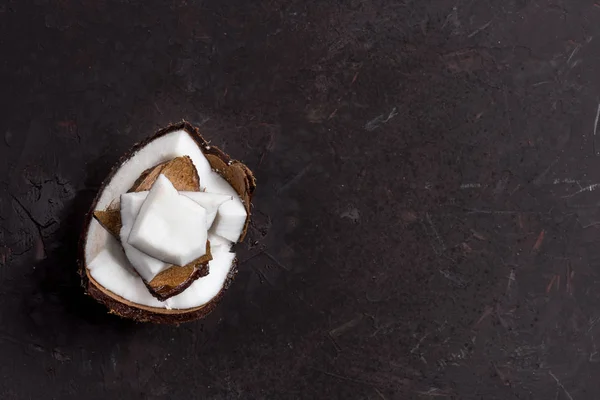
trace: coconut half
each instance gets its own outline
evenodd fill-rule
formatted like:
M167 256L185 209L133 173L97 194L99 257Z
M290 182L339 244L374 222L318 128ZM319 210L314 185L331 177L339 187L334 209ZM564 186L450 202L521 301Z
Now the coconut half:
M118 240L93 217L94 212L109 210L116 199L134 187L143 187L143 191L150 189L151 183L143 186L144 182L152 182L157 178L142 175L157 170L156 166L167 163L177 157L188 156L198 172L201 191L226 195L232 198L219 206L219 211L225 206L225 216L237 213L227 212L227 208L244 209L246 216L244 223L239 226L239 241L244 239L250 218L251 198L256 186L253 174L243 163L233 160L218 148L209 145L196 128L186 122L169 126L133 148L114 168L103 184L87 216L81 238L79 260L83 286L88 294L107 306L111 312L127 318L158 323L178 323L201 318L212 311L237 272L235 254L230 251L233 241L212 231L207 234L212 258L208 264L209 274L195 280L183 292L164 301L154 298L139 275L133 271ZM172 180L160 167L156 175L164 174ZM236 237L235 233L227 232L229 238ZM220 218L218 212L214 223Z
M162 301L180 293L189 287L193 281L208 274L208 261L213 258L210 252L210 244L206 242L206 254L182 267L172 266L138 250L129 244L127 239L141 207L148 195L148 191L139 191L151 187L162 174L180 193L200 193L199 175L191 159L187 156L182 156L157 165L144 171L127 193L121 195L121 199L115 198L105 211L94 211L94 218L106 229L119 240L130 263L141 277L153 296Z

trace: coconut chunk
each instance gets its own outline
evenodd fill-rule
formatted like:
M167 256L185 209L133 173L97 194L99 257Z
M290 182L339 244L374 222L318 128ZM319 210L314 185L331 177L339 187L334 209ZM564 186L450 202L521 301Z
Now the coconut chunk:
M233 196L221 194L204 192L197 192L181 191L180 194L185 196L191 199L197 203L205 209L207 213L207 227L210 229L217 215L218 208L225 202L233 199Z
M93 215L96 220L109 232L116 238L119 239L119 233L121 229L122 225L121 219L121 215L118 209L114 210L109 210L101 211L103 210L94 211Z
M214 258L209 262L210 272L207 276L201 278L195 281L184 291L180 294L169 299L165 302L168 307L172 309L184 309L193 307L199 304L206 304L221 291L229 273L230 267L234 260L236 254L230 252L228 247L222 246L215 246Z
M141 208L127 240L130 245L151 256L166 262L176 265L183 266L200 257L206 253L207 230L206 210L188 197L180 195L168 179L161 174L151 188Z
M179 194L187 197L193 200L204 208L207 213L207 227L210 229L216 217L219 206L225 202L233 199L232 195L203 192L179 191ZM94 217L107 229L112 232L111 227L113 223L112 220L114 217L110 211L98 211L94 213ZM139 197L145 199L148 194L148 191L142 191L137 193ZM119 227L121 223L119 215L119 220L113 224L118 224Z
M247 216L246 210L239 198L234 198L225 202L218 208L217 215L210 230L210 232L222 237L232 242L237 242L244 228Z
M157 177L161 174L165 175L177 190L190 191L197 191L200 189L198 172L189 156L181 156L159 164L144 171L129 190L137 192L147 191L151 188Z
M116 240L111 238L104 249L89 263L88 268L92 277L103 287L109 287L111 291L117 295L136 303L154 307L163 307L163 304L152 296L139 276L133 271L126 267L129 264L123 251Z
M131 192L121 195L121 220L122 224L120 232L121 243L128 260L135 269L145 281L149 282L157 275L168 268L170 264L155 258L139 250L127 242L129 235L146 197L144 194Z
M232 199L225 202L219 206L215 220L210 228L210 232L227 239L232 242L237 242L244 233L244 229L247 218L247 211L240 197L235 190L224 178L217 174L213 173L202 179L206 186L206 192L230 195Z

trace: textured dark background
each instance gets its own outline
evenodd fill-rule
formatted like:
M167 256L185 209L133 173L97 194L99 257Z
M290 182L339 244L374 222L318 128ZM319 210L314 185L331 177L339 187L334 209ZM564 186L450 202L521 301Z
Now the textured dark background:
M275 0L137 1L3 1L0 7L0 180L0 399L247 399L251 398L436 399L596 399L600 397L600 355L595 337L600 336L600 189L600 138L595 135L600 99L600 6L592 1L532 0L279 1ZM202 127L205 136L254 169L259 185L255 199L255 216L248 242L239 247L240 273L219 308L205 320L176 327L137 324L105 314L105 309L83 295L76 274L76 247L83 217L104 176L123 153L162 126L184 118Z

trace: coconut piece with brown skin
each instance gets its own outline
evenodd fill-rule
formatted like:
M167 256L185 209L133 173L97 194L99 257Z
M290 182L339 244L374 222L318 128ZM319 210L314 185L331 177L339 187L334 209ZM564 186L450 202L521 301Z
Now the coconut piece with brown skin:
M159 164L144 170L128 192L140 192L149 190L160 174L164 174L178 191L199 191L200 187L198 174L191 160L188 156L182 156ZM118 239L121 226L121 218L118 201L113 201L106 210L98 210L93 212L94 218L106 229Z
M199 177L195 167L189 156L177 157L171 160L157 165L144 171L129 190L129 192L135 192L148 191L152 186L160 174L165 175L178 191L200 191L200 186Z
M247 221L240 235L240 241L244 238L250 216L251 198L256 186L252 173L243 163L232 160L218 148L209 145L201 136L198 129L185 122L167 127L133 148L114 168L103 184L88 214L81 237L79 262L83 285L87 293L108 307L111 312L127 318L158 323L179 323L203 317L212 311L237 272L234 254L229 252L229 243L217 237L209 236L213 258L209 263L211 272L206 276L197 280L186 290L165 302L160 302L141 290L144 286L140 278L123 267L123 254L119 253L120 246L112 246L117 241L92 218L93 211L106 209L113 199L129 190L144 170L179 156L188 155L197 167L201 181L201 190L209 190L221 180L225 180L236 197L247 211Z
M99 222L101 226L114 236L118 240L120 240L119 233L121 229L122 225L121 216L120 210L116 209L108 209L106 210L99 210L93 212L93 217Z
M210 251L210 244L207 240L207 249L204 255L184 266L172 266L161 272L150 281L144 281L149 291L159 300L163 301L182 292L192 284L194 280L207 275L209 271L208 263L212 258ZM199 177L193 163L189 157L183 156L159 164L144 171L129 190L129 192L140 192L149 190L160 174L165 175L178 191L200 191ZM120 240L121 222L121 215L117 202L112 202L107 210L94 212L94 218L118 240Z

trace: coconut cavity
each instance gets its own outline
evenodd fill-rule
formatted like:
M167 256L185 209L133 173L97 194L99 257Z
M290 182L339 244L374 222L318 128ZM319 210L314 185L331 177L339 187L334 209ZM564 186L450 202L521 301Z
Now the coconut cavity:
M178 129L158 136L139 149L116 170L97 198L93 211L104 212L114 208L114 199L120 199L121 219L110 223L120 224L120 241L95 219L91 220L85 237L83 256L90 282L112 301L122 304L126 307L138 307L146 312L170 314L176 312L190 312L211 302L223 289L234 264L235 254L231 252L231 245L243 235L247 219L248 204L244 204L240 195L245 195L248 200L253 186L246 181L247 193L238 192L217 172L213 170L198 141L186 129ZM205 212L195 213L197 224L209 227L207 237L210 247L199 249L198 242L172 253L172 246L163 247L156 253L164 259L159 261L168 265L184 262L209 249L212 258L208 263L208 275L196 279L182 292L163 301L159 300L152 295L144 281L132 266L132 255L127 253L125 236L129 237L152 187L160 174L166 175L170 180L181 179L179 196L185 197L184 203L193 211L198 204ZM186 155L195 167L200 184L200 192L194 192L194 182L186 182L183 175L169 161ZM141 230L138 239L148 245L148 234L153 241L151 232L156 226L156 222L150 221L150 229ZM146 281L157 276L156 271L164 271L164 265L150 265ZM144 192L125 194L133 187L141 188ZM246 168L241 164L240 170L246 172ZM189 185L189 192L184 192Z

